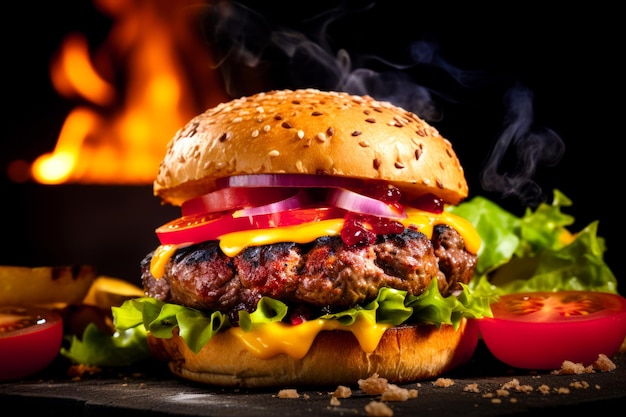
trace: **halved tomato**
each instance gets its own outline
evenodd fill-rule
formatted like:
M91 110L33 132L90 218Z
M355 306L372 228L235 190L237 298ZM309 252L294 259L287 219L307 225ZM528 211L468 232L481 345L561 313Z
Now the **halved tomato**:
M510 366L528 369L559 369L565 360L590 365L597 359L599 354L604 354L610 357L616 353L626 336L626 299L616 294L586 291L559 291L555 292L541 292L517 293L502 295L497 302L491 305L494 318L484 318L479 320L479 327L484 342L494 356Z
M6 307L0 307L0 380L8 380L26 377L36 373L47 367L55 358L59 352L63 336L63 324L62 317L53 310L30 307Z

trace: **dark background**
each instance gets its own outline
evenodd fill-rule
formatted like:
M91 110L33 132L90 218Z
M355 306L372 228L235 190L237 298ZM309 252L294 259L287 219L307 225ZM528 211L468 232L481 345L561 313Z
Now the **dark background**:
M292 57L271 41L274 33L300 34L314 45L322 45L327 59L341 49L347 50L354 68L366 68L385 79L400 79L428 97L413 95L410 103L434 105L431 123L452 142L466 171L471 195L486 195L518 214L542 198L551 201L553 188L559 189L574 202L567 212L577 219L571 230L579 230L593 220L599 220L599 233L607 242L606 260L621 281L622 220L620 198L624 175L621 171L624 111L623 96L623 30L616 7L595 4L551 10L524 2L509 2L500 6L447 2L363 1L341 2L322 1L315 4L247 1L251 10L238 7L234 26L216 26L218 9L210 8L202 24L217 56L243 44L261 60L253 69L239 54L226 54L221 70L225 88L233 97L272 88L318 87L325 89L337 88L337 79L320 61L300 52ZM65 116L77 103L61 98L54 90L49 79L50 59L68 32L86 33L94 48L106 37L112 23L87 1L74 0L61 2L13 2L3 10L3 120L5 127L0 165L4 222L0 263L30 266L87 263L95 265L101 273L137 281L140 259L157 244L153 228L178 215L178 210L161 206L152 195L151 186L44 186L29 182L18 184L7 180L7 163L18 158L32 161L42 153L52 151ZM542 192L531 197L517 189L507 195L483 188L479 176L495 143L507 126L505 96L515 86L532 92L532 128L546 138L559 136L565 149L561 158L548 167L540 162L525 176ZM517 156L508 151L505 170L516 173ZM408 51L419 46L429 61L419 60ZM234 39L233 27L241 29Z

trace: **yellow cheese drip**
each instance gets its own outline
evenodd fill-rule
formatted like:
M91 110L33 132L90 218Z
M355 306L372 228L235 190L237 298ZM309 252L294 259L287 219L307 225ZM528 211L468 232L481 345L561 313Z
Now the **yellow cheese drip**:
M220 247L225 254L231 257L235 256L248 246L266 245L281 242L309 243L319 237L339 235L343 224L343 219L332 219L298 225L236 232L223 235L220 240ZM401 220L405 227L412 226L429 238L432 237L433 227L438 224L448 224L460 233L464 240L466 248L469 252L476 254L480 247L481 239L471 223L463 218L445 211L439 214L429 212L413 208L406 207L407 217ZM162 277L166 263L176 250L178 245L162 245L155 251L151 263L151 273L156 278Z
M296 359L300 359L306 355L318 333L327 330L334 330L349 331L355 336L364 352L373 352L377 346L383 334L392 325L371 323L362 317L358 317L354 324L345 327L336 319L326 320L320 319L309 321L296 325L291 325L279 322L275 323L260 324L247 333L239 327L231 328L227 331L240 340L251 353L258 358L265 359L284 353Z

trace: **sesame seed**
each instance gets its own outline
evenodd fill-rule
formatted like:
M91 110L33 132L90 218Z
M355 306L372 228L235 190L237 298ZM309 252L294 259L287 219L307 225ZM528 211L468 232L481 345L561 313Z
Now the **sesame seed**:
M233 119L232 122L235 123L239 123L243 120L242 117L237 117Z
M270 157L275 157L280 155L280 152L277 150L274 150L270 151L267 155Z
M280 125L284 128L289 129L293 127L289 122L284 122Z
M351 134L351 136L355 137L358 136L359 136L363 133L360 131L353 131Z
M444 187L443 182L442 184L441 180L437 179L436 184L438 188L443 189Z
M257 112L260 113L264 113L264 108L261 106L257 106L256 109Z
M274 116L274 119L277 120L282 120L283 118L283 116L279 114L278 114Z
M397 160L394 164L395 168L399 169L403 169L405 166L402 162L398 161Z
M358 142L359 145L364 148L369 147L369 143L364 140L362 140Z
M324 114L320 111L314 111L314 112L310 114L313 116L320 116Z
M326 141L326 137L325 133L321 132L320 132L316 135L316 139L320 142L324 142Z
M263 131L265 132L269 132L271 128L271 126L270 125L266 125L263 127Z
M231 135L229 132L225 132L227 133L223 133L219 138L219 141L222 142L224 142L230 139Z
M367 122L370 123L376 123L376 119L372 118L368 118L364 120Z
M303 139L304 137L304 131L302 130L298 130L297 132L297 136L299 139Z
M378 170L381 164L381 160L379 158L375 158L373 161L373 165L374 169Z
M422 153L422 149L421 146L419 147L415 150L415 159L418 160L420 159Z
M258 129L254 129L251 134L252 137L254 138L258 137L259 133L259 130Z
M328 137L332 137L334 134L334 129L332 126L327 129L326 134Z

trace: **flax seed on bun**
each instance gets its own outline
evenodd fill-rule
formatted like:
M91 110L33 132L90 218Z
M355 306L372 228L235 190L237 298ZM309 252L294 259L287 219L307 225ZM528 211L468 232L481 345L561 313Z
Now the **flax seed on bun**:
M177 133L169 145L154 184L154 194L170 204L181 205L185 200L213 191L217 178L241 174L285 173L290 174L322 174L389 181L408 196L429 193L441 198L447 203L456 204L468 196L468 188L463 169L449 142L435 129L412 113L389 103L377 101L370 97L308 89L291 91L274 91L237 99L208 110L193 119Z

